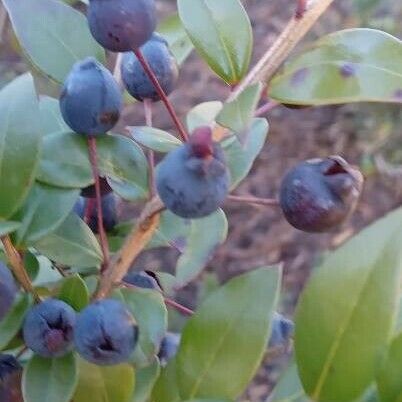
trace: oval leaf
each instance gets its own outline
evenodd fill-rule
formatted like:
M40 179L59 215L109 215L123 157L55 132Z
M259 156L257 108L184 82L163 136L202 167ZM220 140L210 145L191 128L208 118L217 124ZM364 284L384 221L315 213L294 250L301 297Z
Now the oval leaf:
M190 133L195 129L201 126L210 125L214 120L215 122L216 117L222 109L223 103L219 101L212 101L208 102L205 102L198 105L191 109L187 115L186 120L187 126Z
M176 285L179 289L184 286L198 276L212 257L216 249L226 240L228 229L228 224L226 216L222 209L204 218L191 221L191 228L186 241L185 248L176 265L176 277L177 281ZM204 235L208 232L208 236Z
M130 133L133 139L141 145L157 152L165 153L170 151L174 149L183 143L180 140L172 135L164 131L151 127L129 127Z
M62 224L73 208L74 205L79 196L79 190L68 190L37 183L36 182L23 206L13 218L22 222L15 235L16 245L31 244L55 230L58 226Z
M132 393L134 389L135 375L133 368L127 364L104 367L94 365L83 360L79 360L79 379L77 388L73 400L76 402L131 402Z
M392 332L398 307L400 275L402 262L400 245L402 240L402 209L398 209L372 225L327 257L323 263L315 272L300 300L296 317L295 348L300 377L306 392L314 401L349 401L359 396L373 380L383 351L386 347Z
M20 207L28 193L35 177L37 164L39 160L40 136L41 129L39 117L39 108L33 80L31 74L26 74L14 80L0 91L0 185L2 198L0 205L0 219L7 219Z
M8 11L15 32L22 47L36 66L45 74L62 83L74 63L89 56L97 57L102 62L105 58L104 51L93 38L89 30L85 16L71 7L57 0L4 0L4 4Z
M270 97L282 103L305 105L323 105L356 102L402 102L402 42L396 38L381 31L369 29L350 29L337 32L321 38L311 49L288 63L283 70L271 81L269 91Z
M214 71L218 75L229 84L237 84L245 74L250 62L253 39L250 21L242 4L239 0L177 0L179 16L188 34L196 49Z
M9 221L1 221L0 224L0 237L11 233L18 229L21 225L21 222Z
M77 311L80 311L88 305L89 301L89 291L85 282L78 274L76 274L65 279L60 290L58 295L58 299L62 300L68 304L72 307Z
M220 289L207 298L200 308L188 322L183 331L181 343L177 357L177 379L182 400L196 398L212 398L235 399L241 394L255 373L263 357L267 344L270 331L270 321L277 302L280 286L280 269L271 267L259 269L233 279Z
M177 365L175 357L174 359L170 360L167 366L162 369L157 381L152 392L151 399L152 402L180 402L181 400L178 389L177 384L176 365Z
M160 373L160 365L158 360L156 359L150 366L137 370L136 373L135 391L131 402L147 402L150 396L154 385Z
M136 288L134 289L122 289L121 293L128 308L137 322L139 329L139 338L137 346L134 353L134 360L136 364L141 366L150 364L154 359L160 347L161 342L167 330L167 310L162 295L158 292L152 290Z
M72 266L79 268L84 268L98 266L102 262L103 258L99 244L95 236L90 229L79 217L74 214L70 214L64 222L52 233L34 243L34 247L40 252L52 260L63 265Z
M61 114L58 100L47 96L42 96L40 99L39 104L42 126L42 135L45 135L60 132L67 132L71 130L64 121Z
M27 402L70 402L74 392L77 382L77 367L75 358L73 354L69 354L63 357L52 359L47 359L34 355L25 368L23 374L22 382L24 401Z

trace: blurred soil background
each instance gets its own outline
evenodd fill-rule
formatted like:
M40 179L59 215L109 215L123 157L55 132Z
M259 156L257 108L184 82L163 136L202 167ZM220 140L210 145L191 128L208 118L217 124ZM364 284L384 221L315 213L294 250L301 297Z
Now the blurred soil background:
M364 193L356 213L346 224L333 233L313 235L300 232L289 226L277 209L228 202L224 208L229 220L229 236L225 244L219 248L203 276L177 296L178 300L191 307L195 306L202 295L217 281L222 282L233 276L254 268L283 262L284 272L281 311L291 318L299 295L312 269L327 251L337 247L355 233L402 203L402 110L400 106L356 104L343 106L295 109L279 106L269 113L270 130L267 142L250 175L237 190L236 194L263 197L276 197L282 177L289 168L301 160L338 154L362 169L366 177ZM298 48L327 33L345 28L358 27L378 28L402 38L402 3L390 0L337 0L327 13L323 16ZM230 89L215 76L194 52L182 67L178 89L170 97L182 119L189 109L201 102L226 99ZM244 4L251 18L255 39L253 61L257 60L277 36L295 9L295 0L244 0ZM28 69L27 63L19 54L8 22L0 19L3 28L0 46L0 85L4 84ZM279 374L284 358L272 359L272 352L243 399L255 402L264 400ZM136 264L137 269L158 269L173 272L177 255L175 251L158 250L143 254ZM134 104L125 109L120 127L145 124L141 105ZM166 130L173 130L171 121L161 105L155 105L154 126ZM157 0L161 19L175 10L175 1ZM138 212L138 208L127 206L124 212L126 217Z

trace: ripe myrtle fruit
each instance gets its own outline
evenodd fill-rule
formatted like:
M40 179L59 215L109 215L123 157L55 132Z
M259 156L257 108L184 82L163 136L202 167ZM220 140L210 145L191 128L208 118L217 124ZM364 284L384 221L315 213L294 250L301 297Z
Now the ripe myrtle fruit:
M154 278L146 272L144 271L140 271L142 272L129 272L123 279L123 281L131 285L133 285L141 288L150 289L157 289L159 290L160 288L155 278Z
M164 365L176 355L180 344L181 336L180 334L171 332L167 332L162 340L159 352L158 353L158 357L161 363Z
M14 302L16 295L17 291L17 287L14 280L13 276L7 266L0 262L0 321L4 318L10 310Z
M65 121L70 128L77 133L84 135L97 135L105 133L114 127L120 116L120 112L123 104L121 91L112 74L101 64L94 57L88 57L82 61L75 63L71 71L65 80L60 99L60 107L62 115Z
M48 299L33 307L26 315L23 326L23 337L26 344L29 348L42 357L60 357L72 350L73 344L73 333L76 320L76 313L70 306L61 300L53 299Z
M156 9L154 0L90 0L87 15L90 30L95 39L105 48L111 51L118 52L125 52L138 48L148 40L156 27Z
M168 44L159 34L154 33L149 41L144 44L141 48L142 53L152 69L165 93L170 94L173 90L177 81L179 72L177 62L169 49ZM141 64L133 52L128 52L124 54L121 66L121 72L123 81L129 93L136 99L140 101L147 99L154 101L161 100L159 95L151 81L148 77Z
M79 314L76 325L74 338L76 347L78 352L83 358L92 363L99 365L110 365L119 364L128 360L136 345L138 337L138 328L134 319L123 303L119 301L111 299L105 299L96 302L88 306Z
M271 348L275 347L280 346L287 343L290 337L292 337L294 333L294 323L290 320L286 318L282 315L276 312L274 312L271 325L272 325L271 335L269 341L269 347Z
M322 232L330 230L345 221L354 210L362 190L363 182L363 176L358 170L350 165L342 158L338 156L333 156L323 159L315 159L301 162L288 172L282 182L280 192L280 203L284 214L289 223L298 229L308 232Z
M99 177L100 189L101 195L104 196L112 192L113 191L108 182L106 178L102 177ZM96 198L96 194L95 185L91 185L87 187L86 187L81 190L81 196L85 198Z
M88 213L88 217L87 222L88 225L94 233L98 233L98 228L97 205L95 199L91 198L86 198L80 197L77 201L74 207L74 211L80 218L84 220L87 213ZM102 197L101 199L103 218L103 224L106 231L111 231L116 226L117 222L117 214L116 199L115 194L111 193Z
M208 127L200 127L194 131L190 138L189 142L185 143L167 154L158 167L156 175L156 182L159 195L166 207L175 214L181 217L191 219L204 217L216 211L223 203L228 193L230 180L223 152L220 145L212 141L212 130Z
M0 402L23 402L21 387L22 366L18 362L14 356L6 354L0 354Z

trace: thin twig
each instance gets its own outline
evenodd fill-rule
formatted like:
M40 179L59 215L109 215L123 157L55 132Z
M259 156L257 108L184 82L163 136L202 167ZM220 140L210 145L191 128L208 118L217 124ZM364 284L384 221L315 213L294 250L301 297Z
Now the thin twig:
M151 239L159 224L160 214L164 207L161 201L158 197L154 197L151 201L148 202L133 232L129 235L120 251L115 256L109 269L106 270L101 277L98 289L95 295L95 299L101 299L107 296L115 284L121 282L123 278L130 268L133 262L142 251Z
M280 105L278 102L271 100L269 101L257 109L254 114L256 117L264 115L279 105Z
M164 300L166 305L169 306L173 307L175 309L185 315L192 316L194 313L194 311L182 305L171 299L165 297Z
M96 138L93 136L88 136L88 144L89 154L92 170L93 176L95 183L96 202L97 210L97 223L98 231L100 239L100 243L103 255L103 262L101 270L102 273L108 266L109 264L109 249L108 242L103 222L103 216L102 205L101 192L99 178L98 164L97 159Z
M279 206L279 202L277 199L261 198L250 196L243 196L229 195L227 198L228 201L240 202L243 203L259 205L276 207Z
M188 135L183 125L179 119L172 105L163 89L160 84L156 76L148 62L139 49L133 49L134 53L141 64L145 72L151 81L154 86L171 117L183 141L188 141Z
M28 275L26 270L22 259L20 255L12 243L10 238L8 235L2 237L1 240L3 244L5 253L9 262L15 277L24 289L25 291L30 293L33 295L36 302L40 302L41 300L39 296L36 292Z
M147 156L149 168L149 182L150 196L151 200L156 193L155 180L155 163L154 152L150 148L147 152ZM152 127L153 122L152 121L152 106L153 104L151 99L145 99L143 103L144 103L144 109L146 125Z

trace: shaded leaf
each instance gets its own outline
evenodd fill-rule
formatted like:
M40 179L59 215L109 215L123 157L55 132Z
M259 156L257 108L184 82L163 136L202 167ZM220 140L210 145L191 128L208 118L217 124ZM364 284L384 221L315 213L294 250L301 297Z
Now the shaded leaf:
M130 133L133 139L141 145L157 152L165 153L170 151L174 149L183 143L180 140L172 135L164 131L151 127L129 127Z
M133 368L127 364L111 366L97 366L80 359L79 364L79 379L77 388L73 398L74 402L130 402L134 389L135 377L135 373Z
M214 120L215 122L216 117L222 109L223 105L221 101L212 101L210 102L205 102L198 105L191 109L187 115L186 121L189 132L191 132L195 129L201 126L210 125Z
M179 18L178 14L173 14L164 20L159 26L157 30L167 41L172 52L178 64L181 65L187 58L193 50L193 45L186 32Z
M21 225L21 222L9 221L0 221L0 236L4 236L13 232L18 229Z
M67 132L71 130L64 121L61 114L60 109L59 102L57 99L46 96L42 96L39 101L39 105L42 127L42 135L45 135L60 132Z
M64 280L58 295L58 299L62 300L79 312L88 305L89 301L89 292L86 284L84 280L77 274L69 277Z
M381 31L363 28L343 30L326 36L317 41L312 48L289 62L281 72L274 77L270 84L269 93L272 98L282 103L304 105L323 105L356 102L402 102L402 42L396 38Z
M177 380L180 394L183 400L195 398L212 398L235 399L242 393L258 368L265 352L270 330L270 322L279 295L281 270L277 268L272 267L259 269L240 276L230 281L207 299L188 322L183 331L179 351L176 357L177 363Z
M34 243L34 247L40 252L52 260L64 265L79 267L92 267L100 265L103 259L102 253L98 242L95 236L86 224L74 214L70 214L64 222L52 233Z
M100 45L95 41L90 33L85 16L71 7L57 0L4 0L4 4L10 16L14 30L22 47L34 64L44 73L59 82L63 82L74 63L89 56L96 57L103 62L106 56Z
M132 402L147 402L150 396L154 385L160 373L160 366L159 362L156 358L155 360L150 366L140 369L136 371L136 378L134 396L133 394Z
M251 25L246 12L240 0L195 0L191 1L185 0L178 0L177 4L181 21L197 51L217 74L229 84L236 84L246 74L250 61L253 41Z
M400 245L402 238L402 209L398 209L370 226L327 257L313 275L300 300L296 316L295 348L300 377L305 390L313 400L322 401L333 400L348 401L358 397L373 380L383 352L386 347L392 333L399 301L400 268L402 263Z
M177 385L176 364L176 359L172 359L167 366L162 369L158 379L152 392L151 399L152 402L180 402L181 400L178 389Z
M7 219L20 207L28 193L35 177L37 165L39 160L40 138L41 130L37 97L32 76L28 73L17 78L0 91L0 185L2 196L0 207L0 219Z
M60 358L48 359L35 355L32 358L24 369L22 382L24 402L70 402L74 392L77 382L77 366L75 358L73 354L69 354Z

